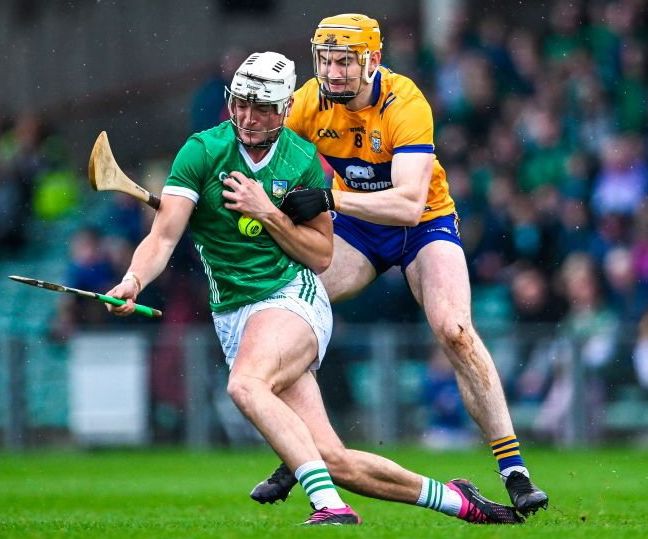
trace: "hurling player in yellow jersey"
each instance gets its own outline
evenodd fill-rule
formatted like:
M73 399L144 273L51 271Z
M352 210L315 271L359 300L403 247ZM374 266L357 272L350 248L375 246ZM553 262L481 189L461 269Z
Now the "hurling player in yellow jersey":
M444 170L434 154L432 111L426 99L412 81L381 66L381 37L378 22L362 14L344 14L322 19L311 42L315 76L296 92L287 126L314 143L335 171L332 189L308 189L289 193L281 207L296 223L308 221L323 211L334 210L334 252L331 266L320 276L332 302L354 296L390 267L398 264L430 325L454 367L465 405L489 442L513 505L525 516L547 506L549 497L531 482L516 437L499 377L490 354L472 325L468 271L458 229L458 219ZM251 496L262 503L285 499L294 481L283 465L269 479L257 485ZM330 455L322 453L326 462L336 462L335 448Z

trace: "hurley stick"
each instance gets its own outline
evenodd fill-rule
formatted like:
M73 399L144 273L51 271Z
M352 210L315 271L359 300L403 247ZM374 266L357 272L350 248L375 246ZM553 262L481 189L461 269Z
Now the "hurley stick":
M142 201L157 211L160 204L160 198L146 190L126 176L117 163L112 153L109 143L107 133L103 130L96 140L90 156L88 168L88 175L90 184L95 191L119 191L130 195Z
M106 295L73 288L36 279L20 276L12 275L8 277L15 281L37 287L53 291L73 294L78 296L90 298L117 306L125 305L126 301ZM135 304L135 312L142 315L152 318L162 316L162 311L143 305Z

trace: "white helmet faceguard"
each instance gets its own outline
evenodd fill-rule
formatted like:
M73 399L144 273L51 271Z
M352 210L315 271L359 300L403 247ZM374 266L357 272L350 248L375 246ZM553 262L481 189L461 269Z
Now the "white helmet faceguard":
M296 83L295 64L283 55L275 52L252 53L241 65L237 70L232 80L231 87L225 90L231 122L235 126L238 140L243 144L249 147L269 147L276 141L280 133L291 102ZM234 99L239 99L249 103L275 106L277 113L283 115L280 126L271 129L253 130L247 128L243 130L250 133L265 133L266 137L263 142L252 145L245 142L241 136L242 128L236 116L236 110L234 106Z

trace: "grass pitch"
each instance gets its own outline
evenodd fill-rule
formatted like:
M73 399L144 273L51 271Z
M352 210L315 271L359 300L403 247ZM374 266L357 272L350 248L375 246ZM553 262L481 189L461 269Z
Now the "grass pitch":
M344 492L343 497L363 516L364 524L358 527L304 528L297 526L310 512L304 493L298 487L285 504L259 506L247 497L253 485L273 470L277 459L267 450L219 451L195 453L174 450L119 452L58 452L0 455L0 538L85 537L100 538L261 538L278 539L304 537L441 538L445 537L482 538L633 538L646 536L648 477L648 451L617 449L583 451L525 449L525 456L538 483L550 493L550 510L540 512L520 527L474 526L421 508L367 499ZM434 453L418 448L381 448L379 452L410 468L444 481L461 475L472 479L488 497L504 502L508 500L486 449L474 452Z

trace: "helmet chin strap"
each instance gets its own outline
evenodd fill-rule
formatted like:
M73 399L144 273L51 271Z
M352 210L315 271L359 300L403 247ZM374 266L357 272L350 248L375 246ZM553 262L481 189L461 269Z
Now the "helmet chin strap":
M350 91L346 92L332 92L326 89L325 85L321 83L320 87L320 91L325 98L335 103L344 104L348 103L355 98L359 94Z
M283 127L283 125L271 130L256 130L244 129L238 126L232 118L231 121L235 129L237 139L245 148L254 149L266 149L271 147L278 139ZM253 134L257 134L262 133L266 135L264 140L255 144L246 141L242 133Z
M246 148L251 149L267 149L271 147L277 140L279 135L280 129L274 137L268 137L263 141L256 144L252 144L247 142L237 133L237 138L242 145Z
M243 128L238 125L238 121L235 113L230 116L230 121L234 127L237 139L245 148L254 149L266 149L271 147L278 139L284 127L284 123L290 106L285 106L282 115L281 123L277 128L261 130L247 129ZM246 132L249 134L253 134L264 133L266 136L264 140L258 143L254 144L245 141L241 133Z
M341 92L332 92L326 87L326 83L322 82L320 85L320 92L325 98L335 103L344 104L348 103L359 95L362 84L360 77L356 77L352 78L340 79L345 81L345 85L349 83L352 79L358 81L358 87L356 91L348 90ZM330 81L327 77L327 81L330 85Z
M320 92L325 98L335 103L343 104L347 104L359 95L362 84L360 81L357 91L332 92L326 88L324 83L320 83ZM362 68L362 74L361 79L368 84L372 83L378 71L377 67L370 76L369 74L370 54L369 50L362 55L364 62ZM357 76L355 79L359 79Z

